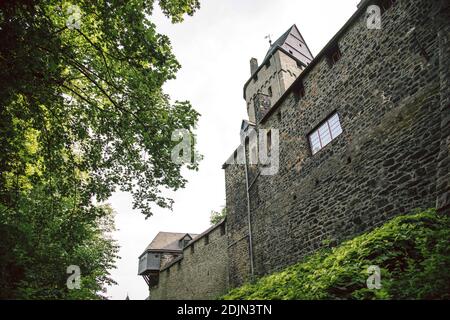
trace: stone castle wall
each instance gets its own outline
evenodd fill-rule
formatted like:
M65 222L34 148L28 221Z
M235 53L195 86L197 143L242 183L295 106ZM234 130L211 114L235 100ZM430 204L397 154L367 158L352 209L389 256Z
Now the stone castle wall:
M266 63L259 71L256 78L251 79L245 90L245 95L247 98L247 109L251 109L254 106L257 93L269 94L268 89L270 86L273 94L270 98L271 102L273 103L281 97L283 93L292 83L295 79L301 73L302 69L292 58L289 58L287 54L281 51L277 51L269 58L269 64Z
M436 190L437 182L448 167L448 140L443 141L442 132L448 133L448 127L442 126L441 119L445 106L441 106L443 91L439 74L440 60L440 48L433 13L433 1L417 0L398 0L395 5L382 14L382 30L367 29L365 10L344 28L336 40L342 54L341 60L331 66L325 57L315 60L300 77L306 94L298 100L292 89L286 93L273 113L257 126L257 130L275 128L280 132L280 168L278 174L271 176L260 175L251 183L250 197L255 275L267 274L299 261L303 257L327 243L335 244L380 225L393 216L419 208L436 207ZM233 288L249 279L249 253L244 166L230 165L225 168L228 216L227 220L230 267L230 284ZM336 110L339 115L343 133L315 155L311 154L307 135Z
M187 246L183 251L183 255L173 261L161 270L158 285L150 289L150 300L156 300L197 299L214 299L224 294L228 289L228 269L227 240L225 226L225 221L206 231Z
M262 122L257 124L256 129L278 129L280 134L279 172L271 176L260 175L258 168L249 168L250 217L252 228L252 243L254 274L258 276L273 272L295 263L324 245L335 245L346 239L379 226L395 215L406 213L415 209L435 207L446 213L450 205L450 102L449 85L450 49L448 4L440 0L397 0L395 5L382 14L382 30L367 29L365 8L360 9L330 43L338 44L342 57L334 64L330 64L321 52L275 105ZM234 287L251 280L251 268L247 197L244 165L227 164L225 169L226 205L227 210L226 235L224 233L225 221L218 227L208 230L184 250L183 257L177 258L160 271L159 285L150 289L150 299L214 299ZM338 112L343 132L323 149L312 156L307 135L333 112ZM306 96L299 98L296 91L301 82ZM209 244L205 243L205 235L209 235ZM261 74L258 81L264 81Z

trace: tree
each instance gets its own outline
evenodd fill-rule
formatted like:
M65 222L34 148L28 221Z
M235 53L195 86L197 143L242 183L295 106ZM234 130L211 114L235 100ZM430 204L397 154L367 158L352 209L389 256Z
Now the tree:
M39 138L47 155L43 159L45 167L51 167L62 161L66 162L64 167L72 167L89 173L89 178L82 192L86 200L94 196L100 201L106 200L117 187L133 194L135 206L148 216L152 215L151 205L155 203L162 207L170 208L173 201L160 194L163 189L175 190L184 186L185 182L180 173L181 164L174 163L171 159L171 151L178 141L171 141L172 132L177 129L185 129L192 133L199 115L187 101L171 103L161 88L165 81L173 79L180 66L171 51L170 42L166 36L158 34L149 18L153 11L154 1L147 0L115 1L76 1L79 12L79 28L67 26L74 10L70 1L29 1L23 2L2 2L0 20L2 46L0 50L0 83L1 87L0 102L2 106L2 146L11 148L5 136L10 132L13 117L26 122L30 128L42 133ZM199 5L197 0L159 0L162 11L175 22L181 21L184 13L192 14ZM2 171L11 171L8 159L2 159ZM83 157L75 159L71 155L74 146ZM64 149L66 158L57 152ZM198 168L195 162L190 164L190 168Z
M226 206L225 208L224 206L220 212L216 211L211 211L210 220L211 225L214 225L218 223L224 219L224 217L225 219L227 214L226 210Z
M152 215L152 205L171 209L173 201L163 195L164 190L176 190L186 183L180 172L182 164L171 161L171 151L178 142L171 139L173 130L184 129L193 134L199 115L187 101L172 101L162 90L162 84L174 77L180 66L172 53L169 38L157 33L151 19L155 0L87 0L83 1L27 0L18 2L0 2L0 147L0 227L3 233L0 248L0 295L4 298L98 298L102 285L111 282L107 271L116 259L117 245L106 235L111 229L111 210L101 204L117 189L133 193L134 207L139 209L148 217ZM183 21L184 14L192 15L199 7L199 0L158 0L162 10L174 23ZM74 259L81 264L83 289L68 292L65 286L67 264L75 264ZM196 156L187 168L197 169ZM192 137L192 148L195 153L195 141Z

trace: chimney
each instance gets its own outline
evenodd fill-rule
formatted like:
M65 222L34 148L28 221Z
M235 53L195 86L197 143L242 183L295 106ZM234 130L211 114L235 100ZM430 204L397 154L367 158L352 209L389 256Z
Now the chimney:
M258 67L258 62L256 58L251 58L250 61L250 65L251 75L253 75L257 69Z

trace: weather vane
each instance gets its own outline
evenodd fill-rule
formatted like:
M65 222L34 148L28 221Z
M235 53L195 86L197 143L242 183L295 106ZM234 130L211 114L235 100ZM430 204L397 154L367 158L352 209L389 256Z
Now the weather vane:
M269 43L271 47L272 45L271 35L269 33L266 37L265 35L265 39L269 39Z

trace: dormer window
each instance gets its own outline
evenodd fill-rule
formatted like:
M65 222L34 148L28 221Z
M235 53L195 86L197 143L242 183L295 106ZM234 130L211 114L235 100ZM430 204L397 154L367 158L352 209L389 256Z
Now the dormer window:
M180 241L179 239L179 246L180 248L184 248L188 245L191 240L191 238L186 235L187 236L183 237Z
M335 43L329 48L327 53L326 54L327 60L330 66L332 66L337 63L340 59L342 55L341 54L339 47L337 43Z
M272 89L269 85L268 90L268 96L271 97L272 97L273 92L272 94Z

